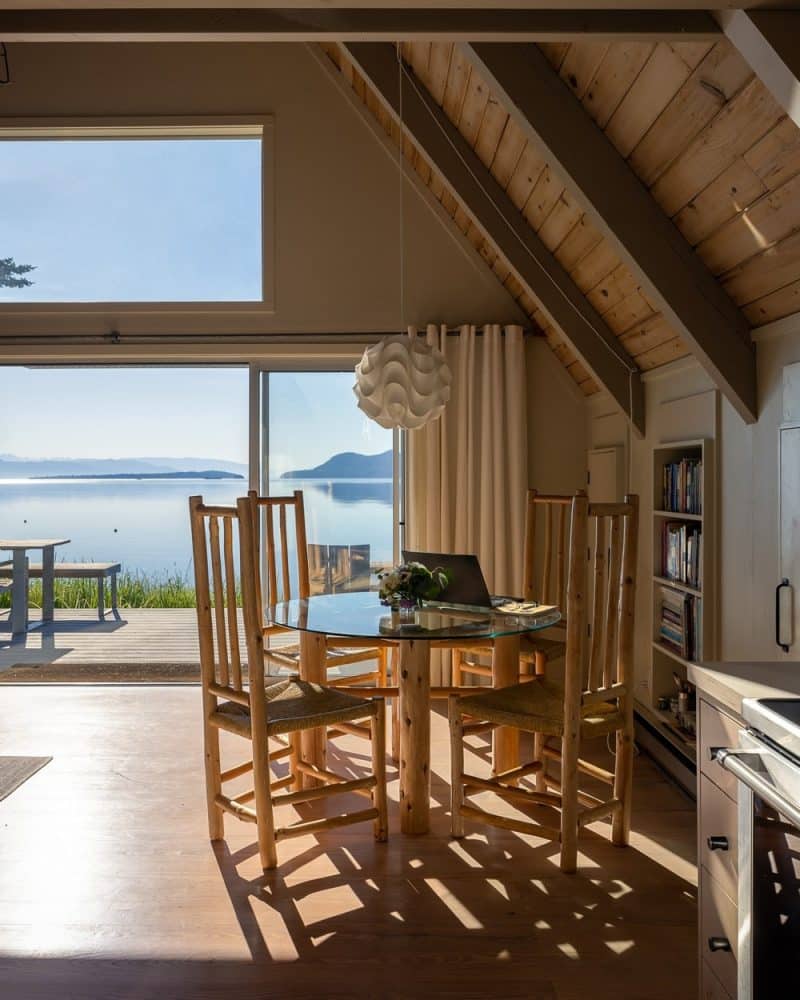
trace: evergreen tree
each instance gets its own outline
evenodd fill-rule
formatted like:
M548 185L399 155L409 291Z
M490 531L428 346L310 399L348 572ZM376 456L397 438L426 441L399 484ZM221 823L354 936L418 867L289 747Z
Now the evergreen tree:
M19 288L30 286L34 282L23 276L35 269L35 265L17 264L12 257L7 258L0 258L0 287Z

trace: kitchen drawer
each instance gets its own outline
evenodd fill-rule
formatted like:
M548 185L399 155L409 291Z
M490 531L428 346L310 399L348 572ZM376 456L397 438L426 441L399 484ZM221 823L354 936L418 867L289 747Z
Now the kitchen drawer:
M734 1000L731 996L724 988L706 961L702 961L702 970L701 974L702 978L700 996L701 1000Z
M738 732L743 725L702 699L700 701L699 754L701 773L706 775L735 801L737 797L737 780L731 773L725 770L715 761L710 759L709 753L710 747L736 747L738 743Z
M711 781L706 776L701 776L700 790L699 837L699 863L715 879L733 902L738 900L738 828L736 803ZM708 839L713 837L727 840L727 847L719 846L712 851Z
M718 979L728 994L735 998L737 991L737 939L738 929L737 906L726 894L720 885L706 872L702 872L701 879L700 946L702 959ZM726 942L729 950L713 949L712 945L715 941Z

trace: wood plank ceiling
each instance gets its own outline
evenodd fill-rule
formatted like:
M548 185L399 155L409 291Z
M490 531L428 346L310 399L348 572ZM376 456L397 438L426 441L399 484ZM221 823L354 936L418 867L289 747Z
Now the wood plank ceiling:
M717 42L598 42L548 43L540 46L554 68L740 308L754 327L800 310L800 129L787 117L736 50L724 39ZM499 100L455 44L413 42L402 44L403 59L461 132L528 222L601 315L641 370L648 370L690 353L589 218L551 166L530 146ZM406 140L403 151L407 160L544 335L583 392L589 396L600 389L535 302L522 288L505 262L449 192L433 166ZM396 143L400 132L371 89L336 44L323 47L368 108Z

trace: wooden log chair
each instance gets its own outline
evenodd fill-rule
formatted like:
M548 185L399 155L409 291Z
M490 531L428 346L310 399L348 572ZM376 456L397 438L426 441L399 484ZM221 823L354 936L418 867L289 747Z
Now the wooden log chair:
M257 542L254 534L255 506L250 498L239 498L236 507L206 506L198 495L189 499L201 660L206 786L210 840L223 839L225 813L256 824L260 858L264 871L277 867L277 843L285 838L311 834L347 824L371 821L377 841L387 839L387 812L385 762L385 705L381 698L365 699L291 677L267 677L265 667ZM372 773L352 780L303 761L299 735L305 730L368 719L372 734ZM292 806L353 792L371 799L370 808L276 826L275 809L281 806ZM222 771L220 759L220 729L249 741L251 752L243 763ZM225 794L224 785L252 772L253 787L243 793ZM243 619L238 616L234 547L237 530ZM289 773L279 778L272 777L271 764L286 760ZM246 665L240 648L242 624L246 646ZM275 794L291 786L291 791Z
M258 556L265 570L267 587L259 595L259 607L264 607L297 598L306 599L311 595L310 575L303 492L297 489L291 496L259 496L254 490L248 493L254 512L254 528ZM344 686L351 687L372 684L385 688L389 682L389 654L392 643L381 643L373 639L327 637L326 671L353 664L376 662L376 668L353 675L342 675L326 680L330 687ZM270 664L283 671L298 672L300 663L300 647L298 642L270 643L272 638L295 632L276 624L267 622L262 629L266 641L264 655ZM370 726L342 724L331 731L332 736L344 733L370 739ZM289 535L293 530L295 554L293 558L289 546ZM293 529L289 526L288 511L292 514Z
M568 548L568 516L574 495L555 495L541 494L530 488L527 492L525 527L522 595L523 601L554 605L564 610L566 594L566 555ZM547 664L564 656L566 624L563 618L559 625L522 641L520 660L520 680L544 676ZM491 656L491 645L484 648L453 648L451 656L451 673L453 686L462 686L465 674L488 678L492 676L491 668L480 662L481 658Z
M633 637L638 535L638 496L626 495L624 503L590 504L586 495L576 495L571 504L571 527L566 606L567 622L564 688L544 679L465 696L453 695L449 700L452 759L452 833L456 838L464 835L464 818L561 841L561 870L575 872L579 829L605 816L612 816L612 843L622 846L629 842L633 752ZM533 761L489 779L464 774L463 724L464 716L535 733ZM553 807L561 812L558 828L530 820L497 815L467 802L469 796L488 790L522 807ZM613 734L617 738L613 773L579 757L582 741ZM612 787L610 797L603 799L580 790L578 781L581 771ZM588 580L587 547L591 531L595 540L592 580ZM547 760L560 761L560 780L547 775ZM518 781L527 775L536 775L536 790L518 786ZM588 628L587 594L590 581L593 596L591 632ZM552 739L560 740L560 748L547 743Z

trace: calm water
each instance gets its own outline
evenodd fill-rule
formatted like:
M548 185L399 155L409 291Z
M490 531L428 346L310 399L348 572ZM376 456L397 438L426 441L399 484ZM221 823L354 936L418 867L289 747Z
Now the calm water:
M208 503L230 504L247 491L246 481L176 480L47 480L0 480L0 537L70 537L71 543L56 550L57 560L121 561L123 570L163 574L177 572L187 576L191 573L191 550L187 497L200 493ZM304 490L308 541L320 544L369 544L371 561L392 561L392 481L375 480L303 481L282 480L271 483L270 494L287 494L298 488Z

